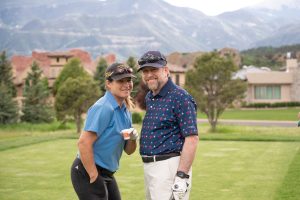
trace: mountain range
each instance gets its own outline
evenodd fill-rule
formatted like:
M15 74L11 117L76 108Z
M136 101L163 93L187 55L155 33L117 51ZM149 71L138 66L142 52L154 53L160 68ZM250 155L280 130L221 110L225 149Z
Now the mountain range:
M33 50L50 51L62 51L73 48L80 48L90 52L93 57L109 53L114 53L121 59L130 56L139 56L144 52L151 49L158 49L167 54L175 51L180 52L209 51L226 47L234 48L241 50L262 46L279 46L300 43L300 0L275 0L276 4L267 1L263 4L252 7L248 7L214 16L208 16L198 10L173 6L162 0L54 0L41 1L37 0L5 0L0 2L0 51L5 50L10 54L29 55Z

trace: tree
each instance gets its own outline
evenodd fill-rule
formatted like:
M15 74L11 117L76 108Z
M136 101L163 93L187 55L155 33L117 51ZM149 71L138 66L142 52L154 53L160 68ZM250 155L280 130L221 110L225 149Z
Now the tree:
M133 69L133 74L137 77L133 79L133 90L131 94L134 99L136 100L136 98L140 88L141 76L141 75L142 74L138 73L138 69L137 65L138 67L136 60L135 61L134 57L129 57L127 61L127 65Z
M246 90L246 83L240 80L233 80L232 77L233 73L237 71L238 67L232 61L231 57L222 57L216 52L213 52L204 54L200 57L196 58L194 65L194 69L187 72L186 76L186 80L185 87L195 99L200 110L201 111L206 114L207 117L211 126L211 130L214 132L216 129L218 119L227 107L232 104L234 100L238 100L243 98Z
M14 100L12 95L9 89L10 88L5 85L6 84L0 83L0 124L9 124L17 122L18 118L18 106L16 101Z
M55 81L53 87L53 93L55 96L58 90L68 78L75 78L83 76L89 76L82 66L80 60L77 58L73 58L68 61L68 62L63 68L59 75Z
M56 96L55 101L55 108L58 120L63 120L68 117L72 117L75 120L77 128L77 133L80 133L81 129L82 121L81 115L86 112L89 107L99 98L100 94L99 88L96 81L89 77L84 76L82 77L72 78L68 78L64 83L59 89Z
M36 62L32 62L31 71L27 75L25 82L24 90L23 95L23 105L22 109L23 115L21 116L21 120L26 122L35 123L49 122L53 121L53 109L49 101L49 96L50 94L48 86L48 82L47 78L42 78L42 71Z
M2 124L15 123L18 119L18 105L14 98L16 95L16 89L13 82L13 77L12 68L10 63L7 59L5 51L0 54L0 123Z
M16 90L15 86L13 82L13 75L11 63L7 60L6 53L4 50L0 55L0 82L5 84L8 88L10 94L14 97L16 96Z
M94 80L96 80L99 84L100 92L101 90L102 94L104 94L106 90L105 87L105 83L106 79L105 76L105 72L108 66L107 62L104 58L100 58L100 59L97 65L95 74L94 75Z

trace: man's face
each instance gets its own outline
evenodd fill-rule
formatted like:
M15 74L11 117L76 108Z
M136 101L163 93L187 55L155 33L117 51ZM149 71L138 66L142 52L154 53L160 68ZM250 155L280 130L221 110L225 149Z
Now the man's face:
M167 82L168 78L168 68L166 67L161 68L149 67L144 67L142 70L142 77L144 82L151 91L155 94L159 93L159 92L166 82Z

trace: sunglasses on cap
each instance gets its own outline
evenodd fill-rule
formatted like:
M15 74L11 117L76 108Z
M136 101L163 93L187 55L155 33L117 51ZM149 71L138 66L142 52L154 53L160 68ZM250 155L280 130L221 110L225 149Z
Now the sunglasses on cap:
M166 59L163 55L159 56L148 53L138 60L138 64L141 65L143 65L147 63L155 63L159 61L165 61L166 63Z
M130 68L124 65L120 65L118 66L114 69L112 70L114 71L110 71L105 73L105 78L108 79L114 76L120 75L123 74L129 74L133 73L133 70Z

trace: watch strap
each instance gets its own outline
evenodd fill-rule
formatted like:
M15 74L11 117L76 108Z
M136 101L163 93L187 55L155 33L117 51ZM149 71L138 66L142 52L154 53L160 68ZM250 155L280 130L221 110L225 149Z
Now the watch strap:
M189 177L189 175L182 171L177 171L176 176L177 176L183 179L185 178L188 179Z

